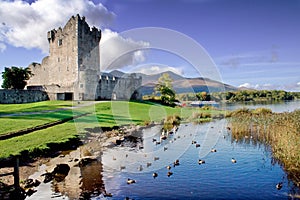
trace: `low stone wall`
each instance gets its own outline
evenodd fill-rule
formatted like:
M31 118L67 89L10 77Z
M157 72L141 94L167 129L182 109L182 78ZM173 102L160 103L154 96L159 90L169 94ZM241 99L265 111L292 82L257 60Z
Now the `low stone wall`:
M15 104L26 103L44 101L50 99L45 91L35 90L13 90L1 89L0 92L0 104Z

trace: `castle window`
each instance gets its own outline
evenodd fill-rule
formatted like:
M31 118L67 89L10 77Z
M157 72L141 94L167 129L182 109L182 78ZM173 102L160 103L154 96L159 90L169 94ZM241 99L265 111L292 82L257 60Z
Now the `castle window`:
M80 84L80 88L83 88L83 84Z
M62 39L59 39L58 42L58 46L61 46L62 44Z

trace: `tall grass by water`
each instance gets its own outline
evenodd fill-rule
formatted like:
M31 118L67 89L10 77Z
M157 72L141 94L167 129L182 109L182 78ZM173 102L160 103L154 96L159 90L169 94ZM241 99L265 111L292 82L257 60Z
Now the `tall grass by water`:
M263 142L271 147L273 156L277 161L283 165L288 174L294 182L299 188L300 184L300 110L295 110L294 112L276 113L272 113L272 111L268 109L263 108L259 108L255 110L251 110L244 108L231 112L228 116L229 118L229 126L231 130L233 138L238 140L244 138L251 138L255 141Z

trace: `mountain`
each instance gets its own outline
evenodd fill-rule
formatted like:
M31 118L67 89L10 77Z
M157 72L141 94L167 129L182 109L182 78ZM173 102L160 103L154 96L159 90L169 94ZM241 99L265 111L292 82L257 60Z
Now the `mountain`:
M173 87L177 94L178 93L196 93L204 91L209 92L231 91L235 91L239 89L235 87L218 81L212 80L208 78L199 77L195 78L187 78L170 71L166 71L168 72L164 72L156 74L149 75L141 73L136 73L137 76L141 76L142 78L142 87L140 88L140 92L144 95L148 95L153 93L155 85L156 85L159 78L160 77L165 73L169 74L173 81ZM126 76L126 73L116 70L113 71L109 73L113 75L113 76L122 77L122 76Z

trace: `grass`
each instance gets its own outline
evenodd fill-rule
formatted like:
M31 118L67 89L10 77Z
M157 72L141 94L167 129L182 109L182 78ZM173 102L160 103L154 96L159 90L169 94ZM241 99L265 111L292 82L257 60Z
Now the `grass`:
M34 132L24 135L5 140L0 140L0 159L7 158L11 156L21 155L21 152L27 151L30 153L34 153L38 151L42 152L49 149L49 144L54 143L58 144L63 143L73 138L77 137L77 132L75 127L73 121L71 121L64 124L59 125L42 130Z
M151 121L162 122L167 116L176 115L183 119L189 119L193 112L209 112L213 115L222 112L220 111L207 109L203 110L194 108L175 108L149 103L144 103L120 101L113 101L111 102L100 102L94 105L71 110L62 110L48 113L11 117L1 117L0 120L1 126L0 133L10 132L14 130L19 130L30 127L49 122L88 112L92 114L49 128L13 138L0 141L0 159L6 158L12 155L19 155L25 151L32 153L45 150L49 148L49 144L54 143L58 144L63 143L82 134L86 133L87 128L111 127L131 124L138 125L136 124L143 125ZM63 104L60 102L55 102L59 104L57 106L54 101L50 103L50 108L58 107ZM24 109L31 112L31 110L29 106L24 105ZM36 106L33 106L32 110L36 110ZM23 110L19 108L18 112L23 112Z
M261 108L256 110L242 109L235 111L230 114L230 125L233 137L239 140L245 137L252 137L254 141L262 142L270 146L272 150L273 156L276 159L283 165L285 169L294 181L298 187L300 184L300 116L300 109L290 113L272 113L269 109L261 109Z
M7 114L17 113L30 112L38 112L48 110L54 110L62 108L71 107L72 105L72 101L44 101L42 102L31 103L21 104L0 104L0 115Z

